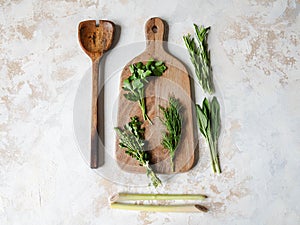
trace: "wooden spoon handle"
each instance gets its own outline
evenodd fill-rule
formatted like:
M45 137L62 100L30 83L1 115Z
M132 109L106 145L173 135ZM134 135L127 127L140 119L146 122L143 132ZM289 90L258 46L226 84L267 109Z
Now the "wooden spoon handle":
M90 167L93 168L98 168L99 160L98 143L99 135L98 137L97 125L98 121L97 114L97 109L98 89L98 88L99 66L100 58L92 61L92 100L91 121L91 148Z

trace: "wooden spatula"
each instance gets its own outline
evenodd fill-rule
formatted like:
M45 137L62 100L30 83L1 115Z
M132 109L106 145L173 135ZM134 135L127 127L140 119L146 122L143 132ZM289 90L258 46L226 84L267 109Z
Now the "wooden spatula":
M91 58L92 62L92 99L91 122L91 151L90 168L98 168L99 164L98 139L97 124L98 126L97 109L98 89L99 63L101 58L104 52L110 48L112 44L114 32L114 24L110 21L100 20L98 25L95 20L89 20L87 21L80 22L78 29L78 36L80 44L85 53Z

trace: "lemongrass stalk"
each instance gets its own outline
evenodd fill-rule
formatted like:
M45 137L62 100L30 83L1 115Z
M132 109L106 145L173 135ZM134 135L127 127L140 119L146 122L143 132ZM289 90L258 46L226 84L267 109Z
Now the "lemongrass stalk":
M140 194L122 193L118 193L120 194L113 195L110 200L112 202L121 201L125 201L144 200L203 200L207 198L207 196L206 195L198 194Z
M131 210L145 211L158 212L181 212L179 213L188 212L207 212L208 210L207 208L201 205L196 204L194 205L141 205L133 204L121 203L115 202L117 203L111 203L110 207L114 209Z

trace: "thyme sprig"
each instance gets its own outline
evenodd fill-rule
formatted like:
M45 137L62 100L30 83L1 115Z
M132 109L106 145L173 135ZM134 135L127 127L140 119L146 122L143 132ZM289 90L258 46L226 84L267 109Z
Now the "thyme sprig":
M136 159L140 164L142 166L146 168L146 173L149 178L150 178L153 185L155 187L159 186L161 183L161 181L156 175L150 166L149 161L149 154L145 151L144 147L145 143L144 138L144 128L140 127L142 126L142 122L138 120L138 116L132 117L131 116L131 121L123 127L125 129L121 129L117 127L115 129L119 137L119 143L120 147L126 149L125 153Z

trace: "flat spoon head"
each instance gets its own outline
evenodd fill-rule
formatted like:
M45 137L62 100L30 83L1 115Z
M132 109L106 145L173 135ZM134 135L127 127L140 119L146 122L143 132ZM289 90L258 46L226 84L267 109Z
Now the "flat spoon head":
M115 24L110 21L104 20L100 20L98 25L97 23L96 25L96 20L86 20L88 21L84 21L80 22L78 29L78 36L80 44L85 53L94 61L95 60L101 58L101 57L105 51L109 50L111 46L113 41L114 29L114 25Z

